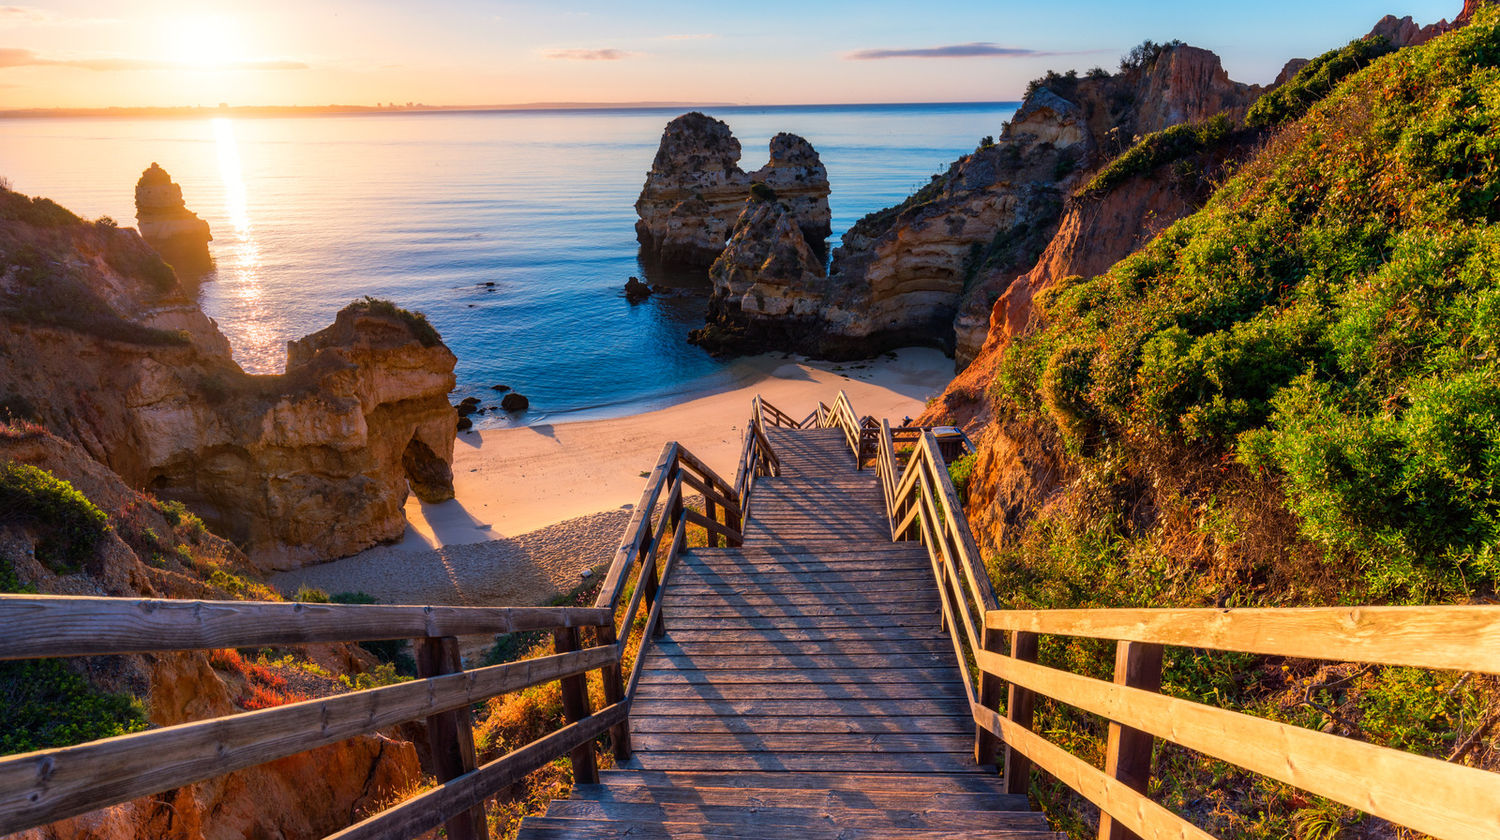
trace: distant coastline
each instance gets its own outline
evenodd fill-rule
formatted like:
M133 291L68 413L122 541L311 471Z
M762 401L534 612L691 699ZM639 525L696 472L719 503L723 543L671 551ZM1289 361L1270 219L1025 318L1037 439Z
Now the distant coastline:
M680 111L684 109L751 110L759 109L806 110L929 107L986 107L1018 105L1017 100L985 101L877 103L757 104L718 102L545 102L502 105L463 105L449 106L417 104L381 106L344 105L306 106L193 106L159 107L44 108L0 110L0 119L94 118L146 119L173 119L217 117L268 118L385 115L453 114L614 111Z

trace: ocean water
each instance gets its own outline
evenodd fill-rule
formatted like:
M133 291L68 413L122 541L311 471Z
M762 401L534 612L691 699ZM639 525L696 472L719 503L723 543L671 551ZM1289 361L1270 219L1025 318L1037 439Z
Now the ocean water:
M627 276L645 276L637 258L633 207L665 125L679 110L628 109L603 111L471 112L248 119L48 119L0 121L0 174L22 193L47 196L85 217L111 216L124 225L134 225L133 187L141 171L156 160L181 184L188 206L211 224L217 271L201 284L200 303L231 340L238 361L251 372L278 372L285 364L285 342L323 327L352 299L371 294L426 313L458 357L456 400L472 394L493 403L492 384L507 384L530 398L532 409L516 421L501 414L478 417L480 427L629 414L723 387L735 369L685 342L687 331L702 324L707 286L631 306L622 295ZM830 174L833 244L858 217L901 200L1011 117L1016 103L933 105L748 107L704 109L728 123L745 150L741 166L750 171L764 164L770 137L783 130L803 135L817 148Z

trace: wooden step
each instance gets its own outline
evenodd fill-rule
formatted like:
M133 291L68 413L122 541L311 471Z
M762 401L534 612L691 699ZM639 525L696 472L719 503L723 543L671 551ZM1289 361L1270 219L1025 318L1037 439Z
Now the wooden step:
M908 776L906 784L895 790L884 789L880 776L860 776L870 785L846 790L828 786L833 780L807 774L804 787L753 787L754 781L743 778L769 775L795 777L799 774L688 774L629 771L602 771L600 784L573 786L572 799L605 802L697 804L707 806L896 809L919 807L937 811L983 810L988 811L1028 811L1028 796L1003 793L997 779L993 784L972 785L959 790L931 789L931 779L949 777ZM983 776L967 775L960 778L972 782L991 782ZM687 774L692 779L673 779ZM895 775L889 781L902 781Z
M637 750L628 765L644 769L714 771L766 771L834 773L851 772L908 774L933 772L946 773L972 772L977 774L995 772L994 766L977 766L973 764L971 742L965 750L946 753L796 752L656 752Z
M667 823L572 819L548 817L526 817L517 836L518 840L604 840L608 838L627 838L689 840L784 840L787 836L784 826L757 827L753 824L723 824ZM924 830L864 828L839 829L819 827L797 832L797 836L809 840L884 840L952 840L954 833L948 830ZM1060 836L1052 832L1009 831L963 831L963 836L976 840L1055 840Z
M729 698L721 697L707 697L687 699L654 697L651 693L640 695L632 702L631 712L632 719L637 716L722 716L735 717L752 716L853 717L949 716L956 715L967 717L971 714L967 699L960 688L957 694L917 699L865 698L851 698L813 703L804 698L769 698L758 696Z
M843 733L866 734L889 733L928 733L973 736L975 726L969 715L908 715L843 717L821 716L743 716L725 717L707 716L633 715L631 719L631 733L663 733L744 734L759 735L783 733Z
M576 819L619 820L647 823L685 823L795 827L799 830L820 827L851 828L899 828L923 830L1047 830L1046 819L1039 813L1011 811L994 813L972 810L951 811L913 807L922 803L911 803L907 808L878 810L864 808L772 806L763 804L730 806L672 802L658 803L641 803L613 801L570 800L555 800L546 811L546 816Z

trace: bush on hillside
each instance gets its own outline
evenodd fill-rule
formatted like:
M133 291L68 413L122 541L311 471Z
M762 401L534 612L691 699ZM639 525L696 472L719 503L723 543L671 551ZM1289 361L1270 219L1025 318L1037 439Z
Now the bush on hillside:
M351 303L347 309L395 318L403 322L408 328L413 336L425 347L433 347L441 342L441 335L430 323L424 314L402 308L391 301L367 295Z
M108 516L69 483L44 470L25 464L7 462L0 465L0 524L16 524L36 530L36 559L58 573L74 572L90 558L110 531Z
M1270 129L1300 118L1317 102L1329 95L1340 82L1367 66L1376 59L1395 51L1396 47L1384 36L1367 36L1339 49L1330 51L1312 60L1286 82L1263 96L1251 107L1246 117L1246 124L1255 128Z
M0 755L60 747L147 729L146 711L139 701L127 695L102 692L68 669L60 659L0 662L0 708L5 709L6 726L0 727Z
M1228 118L1221 114L1198 123L1179 124L1145 136L1131 147L1104 166L1076 193L1079 197L1104 195L1133 176L1150 172L1161 166L1218 147L1230 137L1233 127Z

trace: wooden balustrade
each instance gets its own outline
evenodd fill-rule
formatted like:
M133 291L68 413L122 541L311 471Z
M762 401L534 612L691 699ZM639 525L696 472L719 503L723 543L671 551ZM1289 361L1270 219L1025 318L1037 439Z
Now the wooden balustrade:
M0 595L0 625L27 630L0 635L0 659L81 656L415 638L419 680L0 759L0 834L22 830L201 781L413 720L425 720L437 787L334 835L339 838L406 838L443 826L450 838L487 838L483 802L490 796L562 755L571 756L576 783L598 781L594 741L609 731L617 759L630 757L628 708L640 675L643 647L662 626L660 586L685 548L689 523L705 528L710 544L739 545L746 500L757 476L775 474L780 468L760 421L763 411L780 423L791 422L785 414L757 401L736 483L732 485L677 443L668 443L649 477L592 607L446 607ZM566 727L483 765L477 764L469 708L486 699L554 680L561 681ZM552 630L555 655L464 671L459 661L456 636L522 631ZM605 708L590 710L585 679L595 669L603 678ZM703 500L701 511L686 506L689 493ZM644 633L635 633L637 617L645 610ZM623 666L633 656L628 681Z
M1245 609L1000 610L931 429L894 429L882 423L874 440L894 540L919 539L927 546L941 598L942 617L959 661L978 666L978 686L965 682L976 723L976 759L984 763L1003 741L1006 790L1026 794L1032 766L1049 773L1101 808L1100 838L1213 838L1147 797L1153 745L1159 738L1438 838L1500 838L1500 774L1161 695L1162 651L1169 646L1315 659L1500 674L1500 606ZM1032 717L1039 696L1100 716L1109 724L1103 769L1075 757L1033 730ZM1038 664L1038 641L1045 634L1115 640L1117 647L1114 681L1094 679ZM912 441L903 471L896 441ZM997 711L1003 686L1009 686L1005 715Z

